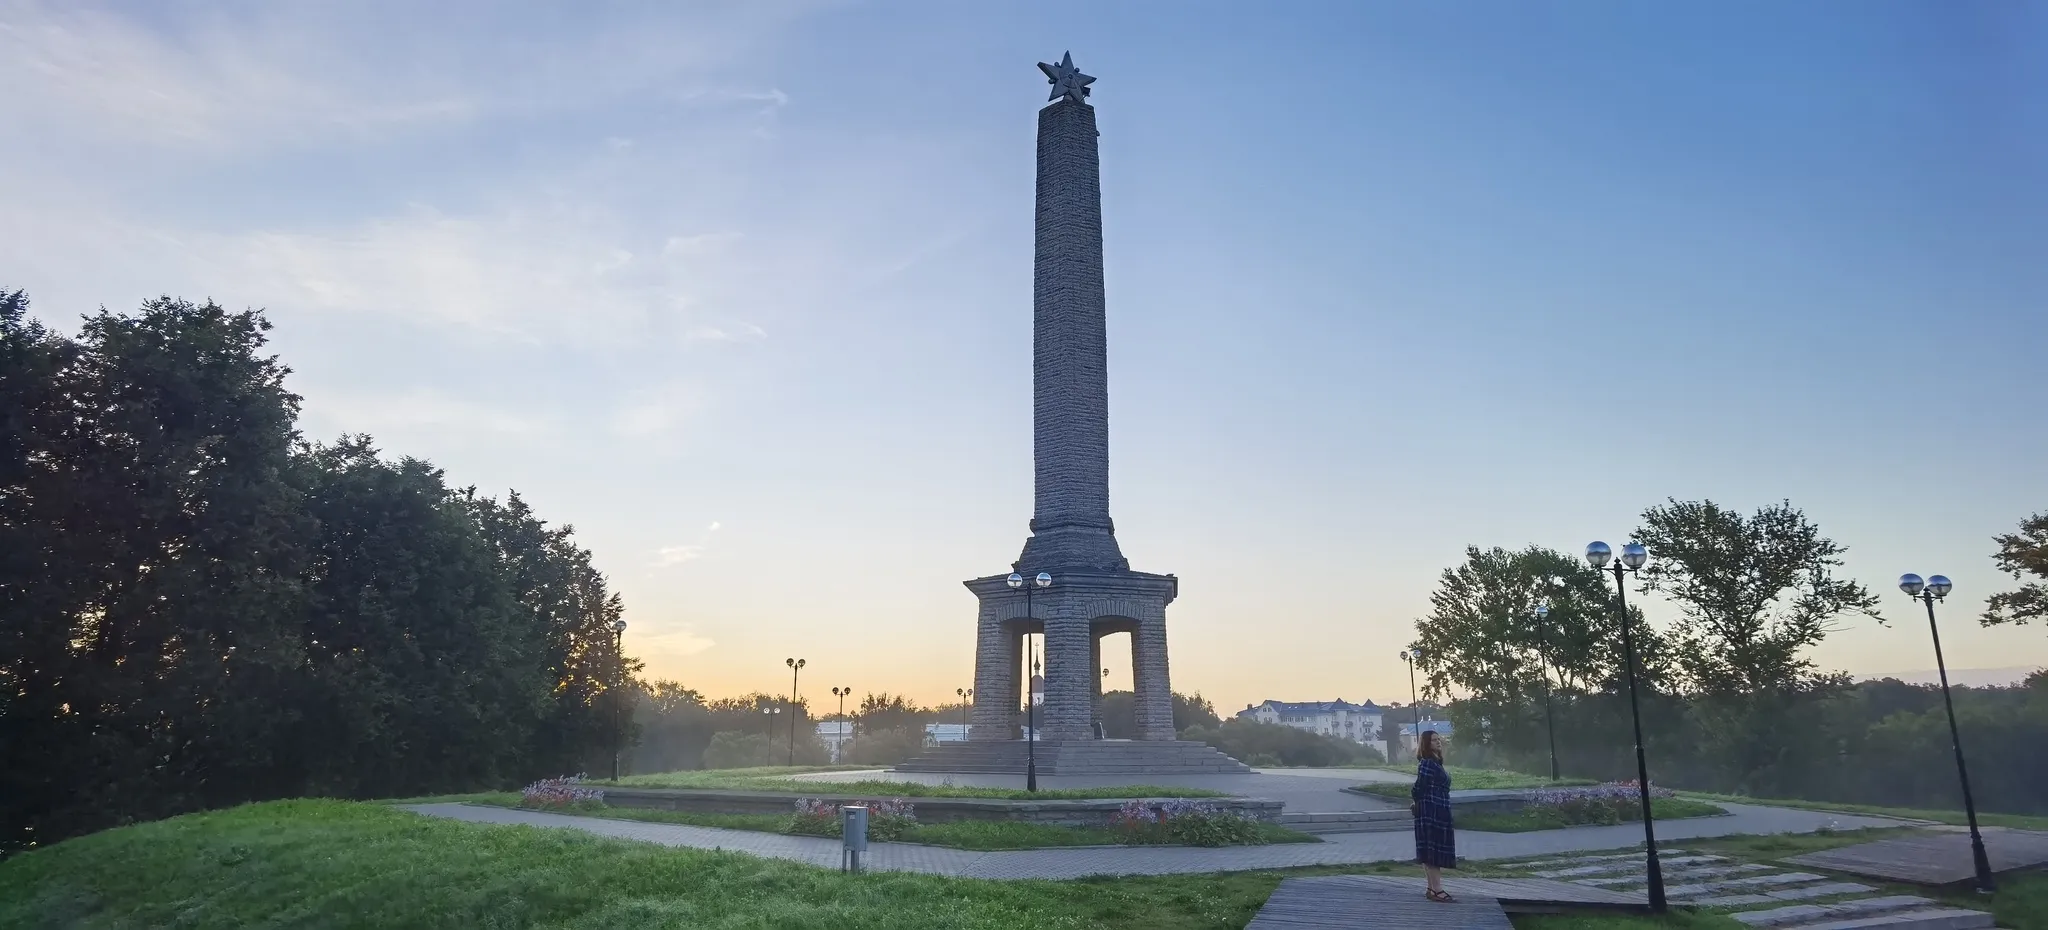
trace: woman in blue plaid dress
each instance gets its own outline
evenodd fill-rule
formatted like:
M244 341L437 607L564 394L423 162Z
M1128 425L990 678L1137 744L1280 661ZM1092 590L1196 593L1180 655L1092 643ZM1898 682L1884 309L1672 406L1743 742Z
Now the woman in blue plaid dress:
M1417 750L1418 767L1417 778L1411 792L1417 862L1423 864L1428 884L1427 896L1433 901L1448 902L1453 899L1442 887L1440 869L1456 868L1455 836L1449 796L1450 779L1444 765L1439 735L1435 730L1422 732Z

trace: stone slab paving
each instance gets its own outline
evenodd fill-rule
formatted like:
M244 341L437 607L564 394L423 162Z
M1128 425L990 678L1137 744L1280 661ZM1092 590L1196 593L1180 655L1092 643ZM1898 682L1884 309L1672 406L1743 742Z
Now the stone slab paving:
M1860 876L1916 884L1937 886L1967 882L1975 877L1974 857L1968 833L1944 832L1905 836L1800 855L1782 860L1788 863ZM2048 863L2048 832L1998 829L1981 830L1993 872L2024 868Z
M1245 930L1512 930L1512 925L1498 900L1464 897L1449 903L1431 902L1414 891L1398 892L1364 886L1332 884L1303 877L1283 880Z
M1724 857L1679 854L1674 850L1662 861L1681 865L1667 874L1667 879L1696 878L1707 872L1726 877L1667 885L1667 895L1674 903L1732 911L1733 919L1763 930L1979 930L1994 927L1993 915L1950 906L1915 896L1871 896L1876 889L1860 883L1827 881L1824 876L1756 863L1731 863ZM1572 883L1612 888L1626 885L1639 889L1646 881L1636 854L1622 860L1606 855L1544 860L1536 863L1509 864L1514 867L1544 866L1538 874L1567 874L1592 876L1566 879Z
M1678 880L1709 879L1770 870L1771 866L1753 863L1729 865L1721 865L1664 871L1666 881ZM1637 871L1629 874L1605 877L1572 879L1574 883L1597 887L1614 887L1647 884L1647 872Z
M1824 922L1948 909L1938 902L1913 895L1894 895L1859 899L1831 904L1796 905L1738 913L1730 916L1748 926L1762 928L1800 927Z
M1694 906L1710 908L1736 908L1868 893L1877 890L1872 886L1850 882L1832 882L1760 892L1702 897L1686 902Z
M1778 872L1744 877L1712 880L1703 882L1666 885L1667 897L1673 900L1686 900L1718 892L1810 883L1824 881L1826 877L1818 874L1799 872Z

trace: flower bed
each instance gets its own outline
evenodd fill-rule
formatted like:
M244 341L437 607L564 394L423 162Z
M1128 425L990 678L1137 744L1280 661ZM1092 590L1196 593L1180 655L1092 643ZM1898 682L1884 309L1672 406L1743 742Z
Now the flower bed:
M605 793L602 788L587 787L583 783L584 776L578 775L541 780L526 787L522 793L522 806L538 808L565 808L594 803L602 804Z
M1609 824L1641 819L1641 801L1638 786L1633 782L1616 782L1584 787L1545 789L1531 793L1528 799L1528 808L1552 813L1564 822L1572 824ZM1652 785L1650 793L1652 799L1673 797L1673 791Z
M1189 800L1173 800L1157 803L1134 799L1121 806L1112 821L1112 826L1120 841L1128 845L1175 845L1202 846L1261 845L1267 842L1258 820L1212 802Z
M871 841L891 841L903 838L917 826L914 805L901 800L834 801L815 799L800 799L795 802L796 812L782 832L793 834L838 837L843 833L842 807L848 805L868 807L868 836Z
M1589 786L1546 789L1528 793L1526 805L1520 810L1510 813L1488 813L1458 818L1458 826L1465 829L1492 832L1521 832L1586 825L1604 825L1640 821L1642 817L1641 796L1634 780ZM1673 791L1652 785L1650 792L1653 815L1660 820L1724 814L1725 810L1717 806L1675 797Z

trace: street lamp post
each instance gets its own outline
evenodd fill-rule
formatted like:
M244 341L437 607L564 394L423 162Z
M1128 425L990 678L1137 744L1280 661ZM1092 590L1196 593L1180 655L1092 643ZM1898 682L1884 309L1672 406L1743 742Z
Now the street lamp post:
M1981 836L1949 687L1934 609L1935 602L1943 600L1952 589L1952 582L1944 575L1934 575L1924 580L1918 575L1909 573L1900 577L1899 586L1904 592L1926 605L1942 690L1971 838L1976 882L1980 893L1991 893L1995 887L1986 849Z
M1419 647L1413 647L1408 650L1403 650L1400 654L1400 658L1408 664L1408 670L1411 681L1411 714L1413 721L1414 737L1419 750L1421 732L1420 723L1420 711L1414 672L1414 662L1422 656Z
M794 741L799 715L797 702L798 698L797 679L798 674L805 665L807 660L799 658L787 658L786 665L792 670L792 689L790 707L792 721L789 736L788 765L794 766Z
M1647 549L1637 542L1624 544L1619 560L1615 560L1609 546L1600 540L1587 545L1585 557L1594 570L1610 570L1615 578L1617 589L1617 606L1624 648L1638 773L1638 782L1646 842L1646 864L1648 900L1652 913L1664 913L1667 909L1665 890L1656 844L1650 792L1651 788L1644 751L1637 691L1637 664L1625 591L1625 574L1639 571L1648 559Z
M621 758L626 734L624 701L625 673L625 661L622 649L622 636L628 624L622 617L613 623L615 658L617 662L616 680L617 696L615 703L615 725L612 779L615 783L620 779L622 772Z
M1099 740L1106 739L1106 721L1098 714L1093 722L1095 738ZM1101 684L1098 688L1098 696L1106 695L1106 679L1110 672L1109 668L1105 667L1100 670Z
M1552 704L1552 684L1549 678L1547 662L1547 631L1545 622L1549 611L1548 603L1539 602L1533 610L1538 637L1539 666L1544 677L1544 702L1550 766L1550 779L1555 782L1561 779L1555 744L1555 728Z
M1035 723L1035 711L1036 701L1030 692L1030 677L1026 681L1027 725L1027 791L1035 793L1037 789L1037 775L1035 763L1035 745L1038 736ZM1007 577L1007 585L1013 589L1022 589L1025 593L1027 618L1032 618L1031 597L1033 588L1044 588L1052 585L1053 579L1049 573L1040 572L1032 580L1033 584L1027 586L1021 574L1013 573ZM1030 645L1030 675L1035 678L1039 673L1039 664L1035 643Z
M965 689L956 688L956 694L961 702L962 728L962 740L966 741L968 732L968 712L970 703L974 693L973 689L969 688Z
M835 743L833 758L835 764L840 762L844 752L845 732L845 724L844 703L846 696L850 695L852 689L848 687L832 687L831 692L838 700L838 737Z
M772 722L774 715L781 714L781 708L772 705L761 708L764 715L764 735L771 739L773 727Z

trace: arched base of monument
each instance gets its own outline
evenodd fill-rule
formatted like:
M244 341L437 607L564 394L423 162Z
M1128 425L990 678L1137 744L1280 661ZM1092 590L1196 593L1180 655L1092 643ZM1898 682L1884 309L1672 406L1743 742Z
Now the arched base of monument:
M1036 745L1037 772L1042 776L1089 776L1094 777L1184 775L1251 774L1251 768L1205 743L1179 740L1043 740ZM1030 748L1024 740L990 740L941 744L895 767L900 772L964 774L1025 774Z

